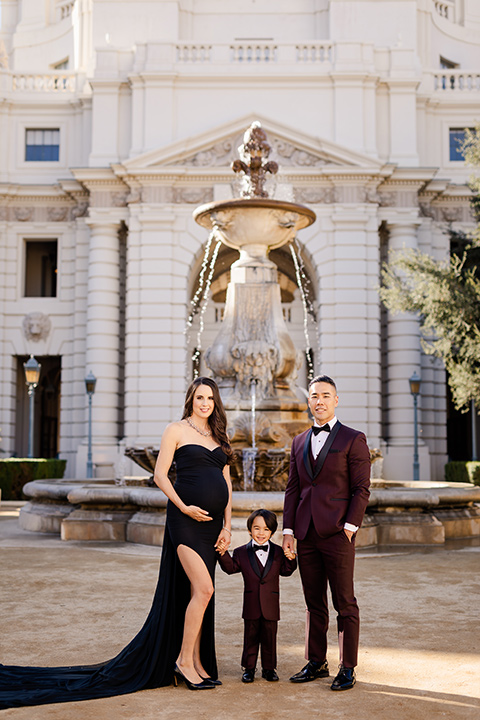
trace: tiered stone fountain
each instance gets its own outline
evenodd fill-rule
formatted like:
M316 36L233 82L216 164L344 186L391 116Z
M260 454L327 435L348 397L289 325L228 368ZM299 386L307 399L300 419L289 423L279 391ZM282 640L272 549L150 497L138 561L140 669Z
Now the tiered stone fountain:
M243 197L233 200L200 206L194 213L195 220L210 231L226 245L240 251L240 258L232 266L222 327L214 342L205 354L205 360L219 386L228 417L231 441L236 452L237 462L231 470L235 489L243 488L243 468L242 449L253 446L257 453L249 453L256 466L254 486L256 490L280 490L285 488L291 441L308 424L305 401L298 398L294 390L294 383L301 358L288 332L283 316L277 267L268 257L269 251L293 241L298 231L313 223L316 218L314 212L302 205L271 199L265 189L266 175L277 173L278 165L268 159L271 148L259 123L255 123L245 132L244 143L239 149L242 159L233 162L233 170L244 177ZM256 413L256 436L252 436L252 383L255 395Z

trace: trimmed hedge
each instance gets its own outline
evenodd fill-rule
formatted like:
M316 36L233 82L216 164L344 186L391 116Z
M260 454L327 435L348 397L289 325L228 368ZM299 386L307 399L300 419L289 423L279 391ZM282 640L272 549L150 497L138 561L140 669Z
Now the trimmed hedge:
M472 483L480 486L480 462L476 461L453 461L445 464L445 480L448 482L457 482Z
M30 481L40 479L59 478L63 478L66 466L66 460L58 459L49 459L35 458L31 459L23 458L8 458L6 459L0 459L0 482L1 496L3 500L19 500L23 499L23 486Z

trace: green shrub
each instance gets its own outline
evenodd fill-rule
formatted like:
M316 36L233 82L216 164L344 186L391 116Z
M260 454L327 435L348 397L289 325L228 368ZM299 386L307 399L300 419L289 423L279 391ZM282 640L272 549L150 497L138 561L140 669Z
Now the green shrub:
M56 459L46 459L36 458L32 459L20 458L8 458L6 459L0 459L0 482L1 496L3 500L19 500L23 498L23 486L30 481L38 479L62 478L64 474L66 465L66 460Z
M480 485L480 462L476 461L453 461L445 464L445 480L448 482L457 482L472 483L476 485Z

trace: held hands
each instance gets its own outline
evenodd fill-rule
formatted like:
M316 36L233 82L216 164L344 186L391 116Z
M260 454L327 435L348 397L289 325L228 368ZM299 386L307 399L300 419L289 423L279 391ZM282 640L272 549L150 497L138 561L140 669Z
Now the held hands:
M231 535L227 528L223 528L219 535L216 543L215 544L216 551L222 556L224 555L230 545L231 541Z
M185 510L182 512L198 522L210 521L213 519L209 516L208 511L204 510L198 506L190 505L191 506L186 506Z
M284 553L288 560L292 560L296 558L294 536L289 534L283 535L283 545L282 545Z

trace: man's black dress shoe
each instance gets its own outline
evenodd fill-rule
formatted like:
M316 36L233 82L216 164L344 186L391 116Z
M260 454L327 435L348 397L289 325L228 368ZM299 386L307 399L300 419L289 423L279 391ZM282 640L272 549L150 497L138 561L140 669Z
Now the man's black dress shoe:
M328 677L329 675L328 665L327 661L321 662L310 660L301 670L290 678L290 681L296 683L300 683L312 681L318 678Z
M243 674L242 677L242 682L246 683L250 683L254 682L255 670L256 669L246 669Z
M279 680L279 678L275 670L270 670L262 669L262 677L266 680L270 682L274 682Z
M355 673L353 668L348 668L340 666L339 672L333 682L331 686L331 690L344 690L351 689L355 685L356 681Z

